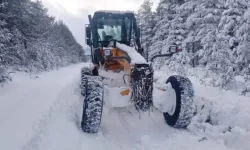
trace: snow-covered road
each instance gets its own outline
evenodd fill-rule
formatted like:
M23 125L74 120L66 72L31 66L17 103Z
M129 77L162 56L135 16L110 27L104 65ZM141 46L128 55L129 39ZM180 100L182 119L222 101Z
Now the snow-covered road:
M165 125L162 114L158 112L153 112L139 115L133 108L125 108L121 109L115 108L109 109L105 107L100 132L94 135L82 133L80 127L83 99L80 95L79 87L80 79L80 68L84 65L89 64L79 64L63 68L59 70L41 74L38 78L30 79L26 74L15 74L13 82L0 89L0 150L121 150L177 150L181 149L190 150L210 149L217 150L227 150L231 148L247 150L250 146L250 136L249 132L250 128L248 119L246 124L242 123L234 124L237 128L224 137L220 133L216 134L215 131L219 131L223 127L219 125L231 124L225 121L217 122L217 127L207 127L208 125L199 121L207 111L201 111L192 124L187 130L178 130ZM195 85L196 91L200 91L196 98L197 103L203 103L202 99L209 99L208 94L216 93L216 90L211 93L206 93L206 88L199 85ZM234 135L238 138L244 138L241 143L229 144L227 142L234 139ZM244 106L240 107L246 113L250 113ZM205 127L210 130L205 132L199 131ZM243 117L247 118L250 114L244 114ZM219 111L214 113L221 115ZM237 134L229 134L236 131ZM207 109L211 111L212 107Z

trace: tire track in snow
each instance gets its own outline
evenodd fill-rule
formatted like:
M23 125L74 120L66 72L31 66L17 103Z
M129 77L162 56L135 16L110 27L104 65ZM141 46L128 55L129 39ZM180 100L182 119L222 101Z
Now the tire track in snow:
M180 149L184 147L188 150L196 150L205 148L209 147L215 150L226 150L224 143L210 139L202 141L201 139L203 138L202 134L195 134L191 131L187 129L175 129L170 127L166 124L163 116L160 112L156 111L149 114L147 113L141 114L141 118L139 120L139 115L137 111L132 108L112 108L108 114L104 116L103 120L106 122L102 124L102 132L105 138L109 141L111 145L115 143L119 147L109 147L109 149L122 149L145 150L162 150L167 148L171 150ZM130 147L126 145L131 144Z
M81 130L80 125L82 111L83 99L80 95L80 87L79 89L80 81L80 76L74 80L74 82L68 85L61 91L53 105L47 115L39 124L39 129L33 137L23 148L23 150L56 150L60 149L73 150L77 149L78 150L86 149L90 150L103 149L105 150L105 143L108 143L101 134L95 135L86 134Z
M7 94L2 95L4 99L1 102L1 106L9 109L1 109L1 121L5 122L0 124L0 149L12 149L19 150L36 134L37 124L48 112L53 104L58 94L64 86L72 82L75 77L75 74L69 74L66 76L60 76L64 72L75 72L75 70L79 70L80 65L76 65L72 66L66 67L57 71L47 72L42 74L39 78L35 79L30 79L28 75L26 74L17 82L14 80L12 84L8 86L4 90ZM18 78L19 76L15 77Z
M128 128L127 129L128 126L126 122L121 114L121 112L116 108L111 108L107 114L103 115L101 127L101 131L106 140L110 143L107 145L109 149L122 149L120 150L134 149L136 144L136 142L134 138L130 134L130 132Z
M151 139L157 140L158 139L163 139L175 134L177 130L169 127L164 121L162 114L156 112L146 113L141 114L141 119L138 112L133 108L112 108L107 115L105 115L103 119L104 121L101 130L103 134L108 141L111 141L120 147L119 149L142 149L139 147L147 146L147 141Z
M75 139L75 144L71 144L74 145L80 145L77 147L80 147L81 141L77 144L76 140L81 138L80 137L80 135L75 134L75 136L70 137L66 135L69 133L69 129L75 128L77 131L77 128L74 119L75 121L74 104L75 103L77 103L78 97L75 93L76 82L79 82L75 80L74 82L69 84L65 86L61 92L58 95L55 101L47 114L38 124L37 131L36 133L30 141L24 146L24 150L47 149L52 149L58 147L64 148L59 145L62 145L66 144L61 142L64 140L63 138L68 138L69 141L71 139L69 138L79 137ZM53 143L58 144L58 145L53 145L55 144Z

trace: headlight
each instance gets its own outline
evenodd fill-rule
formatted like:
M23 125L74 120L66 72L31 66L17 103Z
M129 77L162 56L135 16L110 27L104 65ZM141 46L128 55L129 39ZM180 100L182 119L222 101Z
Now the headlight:
M111 49L104 49L104 56L106 57L111 56Z
M177 51L177 46L175 45L171 45L169 49L170 53L176 53Z

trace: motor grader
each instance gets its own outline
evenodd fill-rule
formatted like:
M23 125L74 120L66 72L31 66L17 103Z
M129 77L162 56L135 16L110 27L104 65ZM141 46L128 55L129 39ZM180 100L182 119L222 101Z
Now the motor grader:
M94 133L98 132L101 122L103 109L104 105L108 105L111 107L122 107L133 106L139 112L144 112L156 109L163 113L163 117L168 125L177 128L186 128L190 123L195 110L193 104L194 92L192 84L188 78L176 75L169 77L164 84L155 83L153 77L154 77L153 62L157 57L170 57L179 50L175 45L169 46L169 53L153 56L148 63L143 56L144 49L141 47L140 34L140 29L137 25L136 19L134 13L128 11L124 12L112 11L96 11L93 16L89 15L89 24L85 26L86 32L86 44L90 46L93 66L81 68L81 94L84 100L83 105L83 109L81 125L83 131L89 133Z

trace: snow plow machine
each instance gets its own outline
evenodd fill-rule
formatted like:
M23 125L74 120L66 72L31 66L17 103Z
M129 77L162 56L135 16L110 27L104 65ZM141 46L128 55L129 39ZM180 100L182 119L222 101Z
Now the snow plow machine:
M176 128L186 128L191 122L195 110L193 101L194 95L192 84L188 78L176 75L170 76L165 83L155 83L153 78L154 74L152 63L157 57L170 57L177 52L177 46L170 46L169 53L161 55L153 56L148 62L142 55L144 50L141 46L140 37L140 29L137 25L135 16L133 12L101 11L96 11L93 16L89 15L89 24L85 26L86 34L86 44L90 46L93 65L81 68L81 94L84 100L83 105L83 110L81 124L82 130L87 133L97 133L101 124L103 108L106 104L110 107L133 107L140 113L155 110L159 111L163 114L163 118L169 126Z

